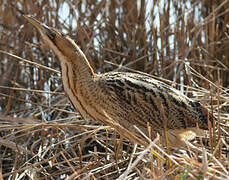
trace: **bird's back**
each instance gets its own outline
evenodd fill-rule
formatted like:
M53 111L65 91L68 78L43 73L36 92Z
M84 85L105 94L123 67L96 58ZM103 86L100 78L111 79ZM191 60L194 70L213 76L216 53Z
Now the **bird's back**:
M167 129L182 129L199 126L202 129L208 129L208 119L212 121L213 116L208 116L208 110L199 103L192 100L182 94L177 90L160 81L156 80L151 77L133 73L127 73L115 72L113 73L106 73L99 77L99 84L101 91L100 96L105 97L106 104L103 108L110 117L117 121L123 126L129 129L134 125L141 127L146 127L148 122L153 130L158 130L162 129L166 126Z

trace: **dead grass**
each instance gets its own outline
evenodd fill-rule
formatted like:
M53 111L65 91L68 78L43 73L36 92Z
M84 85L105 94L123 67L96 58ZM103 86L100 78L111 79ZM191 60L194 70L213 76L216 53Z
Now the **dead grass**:
M229 43L229 1L225 0L219 2L179 1L169 1L163 4L158 1L116 1L112 0L104 1L31 1L13 1L1 0L0 5L0 119L0 179L132 179L136 178L163 179L202 179L206 177L213 179L229 179ZM41 38L35 29L24 20L23 14L33 14L37 19L70 35L80 46L98 73L116 70L146 73L171 85L181 90L190 97L200 102L214 112L218 120L204 138L200 138L188 146L188 150L174 150L170 152L160 145L160 137L155 139L146 147L138 146L121 137L112 129L100 124L82 119L78 113L73 110L64 94L59 71L59 66L54 55L40 44Z

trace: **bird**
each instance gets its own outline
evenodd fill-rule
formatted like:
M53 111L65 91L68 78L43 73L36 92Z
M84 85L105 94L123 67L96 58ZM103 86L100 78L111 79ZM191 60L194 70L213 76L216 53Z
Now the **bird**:
M208 130L211 125L214 118L213 114L205 107L200 103L186 96L176 89L159 80L143 74L128 72L109 72L101 74L95 72L89 62L85 55L78 45L69 36L62 33L55 29L40 22L30 15L24 15L25 19L35 27L39 32L44 42L54 53L59 61L63 86L66 95L75 109L80 113L83 118L92 120L110 126L126 138L138 144L145 145L148 141L142 139L142 132L147 135L150 128L153 132L161 134L166 130L169 144L173 147L183 146L185 140L192 140L195 136L199 134L199 130Z

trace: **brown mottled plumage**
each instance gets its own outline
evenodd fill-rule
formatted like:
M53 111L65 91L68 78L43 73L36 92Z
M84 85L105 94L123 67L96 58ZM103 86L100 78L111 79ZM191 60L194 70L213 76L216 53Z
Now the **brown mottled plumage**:
M44 41L54 52L60 61L63 84L66 94L74 107L79 111L84 118L102 122L113 127L124 136L141 144L145 143L138 139L139 135L134 127L134 125L141 129L147 135L147 124L150 125L153 131L160 132L166 127L168 131L169 138L169 143L173 146L179 146L179 142L173 142L182 139L181 134L190 131L197 132L197 123L200 129L208 130L208 122L212 122L213 116L209 114L208 110L199 103L194 101L183 95L178 91L162 82L154 79L151 77L139 74L123 72L113 72L105 73L100 75L95 73L91 67L87 59L83 53L70 37L66 36L28 16L24 17L35 26L39 31ZM134 132L135 136L129 132Z

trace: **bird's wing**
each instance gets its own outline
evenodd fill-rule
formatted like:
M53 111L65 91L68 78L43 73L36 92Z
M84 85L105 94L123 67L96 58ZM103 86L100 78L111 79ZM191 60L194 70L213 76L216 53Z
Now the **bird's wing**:
M199 127L204 127L204 130L208 128L207 112L206 108L202 107L200 103L192 101L192 100L182 94L181 92L162 82L154 79L148 76L132 73L125 73L115 72L113 73L108 73L103 75L104 81L106 83L106 87L110 88L119 98L123 100L127 103L131 104L136 107L142 117L147 117L153 119L162 126L162 120L158 122L158 119L162 119L164 118L167 122L167 129L178 129L182 128L195 127L198 122ZM148 116L143 116L150 110L151 112L151 118L149 112L148 113Z

